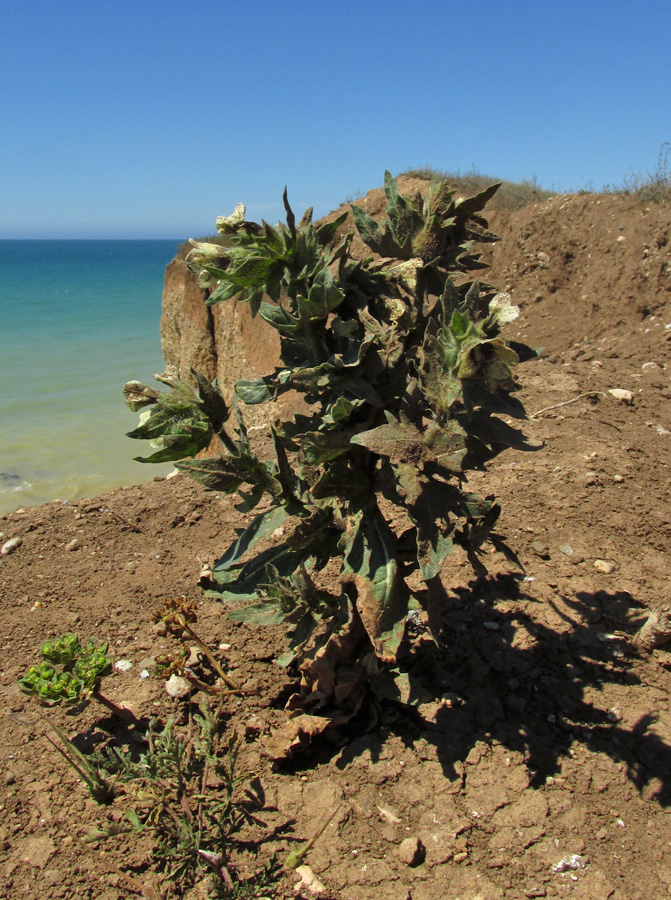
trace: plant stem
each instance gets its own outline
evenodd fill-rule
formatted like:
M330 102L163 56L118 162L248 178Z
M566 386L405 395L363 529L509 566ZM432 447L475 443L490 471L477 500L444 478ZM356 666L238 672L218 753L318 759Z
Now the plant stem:
M93 696L98 702L109 710L113 714L120 718L127 723L133 725L141 725L140 721L131 710L119 706L98 691L94 691Z
M231 691L236 692L240 690L238 686L224 673L223 669L208 647L186 621L181 617L183 624L183 628L206 655L217 673L226 685Z

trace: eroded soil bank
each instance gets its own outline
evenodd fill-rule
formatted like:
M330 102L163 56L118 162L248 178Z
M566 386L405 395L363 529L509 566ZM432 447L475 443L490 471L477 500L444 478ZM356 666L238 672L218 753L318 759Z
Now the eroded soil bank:
M247 864L251 869L305 841L336 807L339 811L308 857L328 896L350 900L518 900L522 897L572 897L593 900L667 897L671 892L671 710L671 657L665 648L640 656L630 640L650 612L669 597L671 374L671 210L616 197L570 196L490 218L503 240L495 247L489 281L509 289L523 311L508 335L545 348L543 357L520 369L525 407L534 415L524 429L543 449L525 453L506 451L472 481L477 491L497 494L504 508L500 528L526 568L521 576L498 553L489 556L489 577L476 579L462 557L451 557L444 573L450 597L443 646L433 653L445 700L422 708L422 715L385 722L345 747L322 747L312 758L277 767L264 755L260 738L283 721L284 673L271 662L283 635L226 621L218 604L202 599L196 581L202 565L216 558L243 520L228 500L207 494L180 476L70 504L54 503L1 517L2 542L19 537L20 545L0 560L0 621L3 644L0 806L0 898L169 897L149 865L149 839L124 836L91 844L81 839L102 821L123 819L123 808L97 806L48 742L35 705L17 689L16 678L34 662L41 641L69 630L110 641L110 651L133 666L108 678L112 698L129 702L139 715L167 717L175 707L159 677L139 677L171 641L152 630L150 611L164 597L185 595L197 601L199 629L212 646L229 645L221 652L233 677L250 692L227 703L228 727L243 736L242 767L257 775L264 790L258 816L268 837ZM46 713L85 749L98 745L116 726L90 706L78 717L57 708ZM284 874L275 895L293 897L295 876ZM419 840L425 850L411 866L407 839ZM608 393L612 388L632 392L629 403ZM369 209L379 206L380 192L369 193Z

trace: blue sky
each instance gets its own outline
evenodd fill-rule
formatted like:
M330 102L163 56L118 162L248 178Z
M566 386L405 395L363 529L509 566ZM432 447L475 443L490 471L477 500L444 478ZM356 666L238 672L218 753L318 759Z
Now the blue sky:
M284 184L297 213L312 204L317 216L382 182L383 172L427 165L452 172L472 169L515 181L535 176L541 186L561 191L621 183L627 174L653 170L661 144L671 140L671 3L622 0L487 0L483 2L364 0L295 0L291 3L238 0L104 0L5 0L0 38L0 238L91 237L184 237L211 232L216 215L228 214L241 199L248 206L248 218L278 221Z

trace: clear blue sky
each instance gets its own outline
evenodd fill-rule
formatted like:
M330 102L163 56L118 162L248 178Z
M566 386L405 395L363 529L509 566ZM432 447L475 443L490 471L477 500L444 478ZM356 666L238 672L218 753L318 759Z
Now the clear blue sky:
M662 141L671 141L671 3L624 0L459 0L370 0L295 0L291 2L236 0L4 0L0 36L0 237L183 237L211 232L216 215L229 214L238 201L247 203L249 218L279 220L284 184L297 213L310 204L320 216L355 194L380 185L385 167L394 172L427 164L443 170L476 170L512 181L536 176L541 186L560 191L621 182L628 173L653 170Z

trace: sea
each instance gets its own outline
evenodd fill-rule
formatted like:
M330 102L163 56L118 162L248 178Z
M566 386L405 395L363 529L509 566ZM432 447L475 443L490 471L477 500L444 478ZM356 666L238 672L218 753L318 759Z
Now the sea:
M131 379L155 384L152 375L165 369L160 344L161 301L165 268L177 251L180 240L0 240L0 513L55 500L65 502L95 496L112 488L146 481L170 471L172 466L144 464L134 461L134 457L152 452L146 442L128 439L125 434L136 426L139 417L125 406L122 386Z

